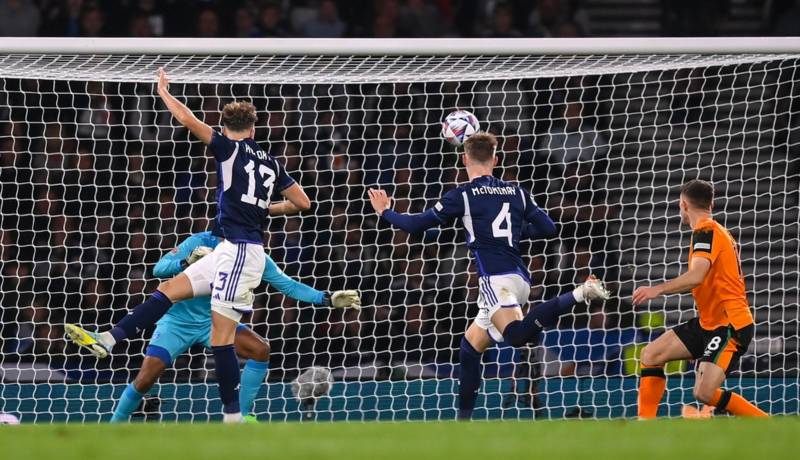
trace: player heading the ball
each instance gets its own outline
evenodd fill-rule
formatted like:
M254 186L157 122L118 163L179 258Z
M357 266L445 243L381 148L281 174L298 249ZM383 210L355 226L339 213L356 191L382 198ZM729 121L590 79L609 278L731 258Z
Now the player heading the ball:
M735 415L764 417L768 415L736 393L720 388L727 374L747 349L754 336L754 323L747 299L737 243L728 230L712 218L714 191L712 183L692 179L682 187L679 201L681 221L693 230L689 256L689 270L676 278L656 285L636 288L631 299L635 305L641 305L662 295L691 292L697 307L698 316L667 331L645 347L641 355L641 374L638 403L638 416L643 419L656 418L658 406L666 389L664 366L669 361L692 359L699 361L693 395L699 402L715 407L718 412L725 411Z
M253 289L259 285L265 265L265 255L262 242L263 225L268 215L289 214L309 209L311 205L306 193L286 172L281 164L262 149L253 139L257 119L255 107L247 102L235 102L225 105L222 112L222 132L217 131L198 119L189 109L169 92L169 81L163 69L159 69L157 91L162 101L175 119L206 145L217 163L217 213L214 221L213 235L224 239L212 252L170 280L162 282L150 298L136 308L110 331L100 334L99 344L92 344L91 350L99 357L107 355L115 343L133 335L155 322L176 302L196 297L210 296L212 313L211 343L223 407L223 421L237 422L242 420L238 397L239 369L234 347L236 328L243 314L252 311ZM67 332L69 338L81 345L85 336L78 330L69 328ZM271 204L273 192L280 192L287 201Z
M530 277L519 249L520 239L554 236L557 232L555 224L544 211L539 208L530 193L517 185L493 177L492 172L497 163L496 151L497 141L491 133L479 132L469 137L464 143L465 149L462 160L471 181L446 193L435 206L420 214L412 215L397 213L391 209L391 201L384 190L370 188L369 197L374 210L388 223L410 233L415 233L459 220L466 234L467 245L475 261L479 277L478 315L468 328L460 344L459 408L458 417L463 420L471 418L481 381L481 354L495 341L504 341L515 347L537 342L541 330L556 325L560 316L571 311L575 303L597 299L608 299L609 295L601 281L592 276L572 291L534 306L524 316L522 307L527 304L530 293Z

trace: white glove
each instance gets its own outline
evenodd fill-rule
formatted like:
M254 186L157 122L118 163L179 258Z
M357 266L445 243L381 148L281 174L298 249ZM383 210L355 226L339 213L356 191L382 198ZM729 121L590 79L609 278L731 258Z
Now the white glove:
M341 290L339 291L335 291L330 294L330 305L335 308L352 308L360 311L361 304L360 293L356 290Z
M204 246L199 246L194 249L191 253L185 260L188 266L196 262L205 256L213 252L212 248Z

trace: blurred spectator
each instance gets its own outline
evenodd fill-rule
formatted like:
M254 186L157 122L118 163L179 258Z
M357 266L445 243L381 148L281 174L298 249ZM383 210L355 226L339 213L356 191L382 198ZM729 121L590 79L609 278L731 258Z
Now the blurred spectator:
M82 12L80 17L81 31L81 36L88 37L99 37L105 35L105 20L104 15L101 9L96 7L89 7Z
M522 36L521 32L514 28L513 21L513 10L510 4L504 3L498 3L495 8L493 14L492 26L491 31L486 35L490 38L517 38Z
M776 36L796 36L800 35L800 0L785 0L781 1L777 1L772 16L774 23L772 30L772 34Z
M260 13L260 24L260 35L264 37L287 37L289 33L283 22L283 14L279 3L270 2L263 7Z
M131 18L129 26L130 30L129 35L132 37L153 37L154 33L151 27L151 23L146 15L138 14Z
M561 23L567 20L569 16L568 11L568 2L557 0L537 0L536 5L528 20L529 31L532 36L539 37L551 37L555 35L555 28Z
M362 37L441 37L454 35L464 37L579 37L592 35L590 18L582 0L374 0L360 2L347 2L340 0L241 0L229 2L217 0L0 0L0 35L91 36L193 36L280 37L297 36L327 38L347 36ZM752 33L751 17L742 18L743 10L732 8L730 0L700 3L684 0L669 2L662 0L660 31L663 35L695 36ZM762 7L759 34L792 35L800 33L792 20L799 15L795 0L773 0ZM614 8L622 13L625 5L610 5L598 20L604 21L603 28L613 34L632 30L613 14ZM642 26L652 33L659 33L659 23L651 27L651 17L642 17ZM204 25L199 25L195 11L212 10L215 14L203 14ZM626 19L637 12L625 10ZM91 11L85 25L83 16Z
M338 15L337 4L332 0L322 0L319 5L316 16L307 21L302 27L302 34L307 37L334 38L343 37L346 26L340 19Z
M401 8L397 24L400 35L408 37L429 37L447 35L450 33L448 24L440 14L438 8L428 0L408 0L405 5Z
M42 34L49 36L62 36L75 37L81 35L81 14L83 6L83 0L66 0L66 2L61 2L54 0L44 4L42 9L44 22L42 26Z
M662 0L662 32L667 36L718 36L731 13L731 0L720 0L709 2L699 2L692 0Z
M243 38L251 38L260 36L261 33L256 24L257 20L256 11L248 7L244 6L237 9L235 15L235 25L236 37Z
M163 13L157 0L138 0L131 13L136 18L143 18L147 23L149 33L154 36L163 36L165 32L165 18ZM144 30L143 26L140 30Z
M212 9L204 9L197 15L196 26L196 36L200 38L213 38L219 36L219 18L217 13Z
M577 2L560 0L537 0L534 8L528 18L528 34L535 37L578 37L590 34L590 23L588 15L583 9L578 7ZM571 24L567 27L562 27L566 24Z
M396 32L395 21L387 14L381 14L375 17L372 30L373 30L373 37L378 38L391 38L396 37L397 33Z
M31 1L23 0L0 0L0 36L36 36L40 25L40 14L39 10Z
M584 32L580 25L575 22L571 21L566 21L557 25L554 31L554 36L558 38L576 38L584 36Z
M574 162L589 161L604 157L608 150L608 143L604 135L597 130L595 126L583 117L582 110L582 104L578 102L569 102L564 104L562 116L554 121L549 131L537 144L537 151L546 158L546 161L552 164L565 166Z

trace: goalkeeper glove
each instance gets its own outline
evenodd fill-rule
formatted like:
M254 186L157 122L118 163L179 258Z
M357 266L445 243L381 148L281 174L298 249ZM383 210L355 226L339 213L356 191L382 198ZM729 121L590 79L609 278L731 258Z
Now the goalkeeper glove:
M185 259L185 265L187 266L192 264L196 262L205 256L213 252L212 248L204 246L199 246L194 248L190 255Z
M322 305L335 308L352 308L360 311L361 304L360 293L356 290L341 290L339 291L335 291L331 293L325 293L323 300Z

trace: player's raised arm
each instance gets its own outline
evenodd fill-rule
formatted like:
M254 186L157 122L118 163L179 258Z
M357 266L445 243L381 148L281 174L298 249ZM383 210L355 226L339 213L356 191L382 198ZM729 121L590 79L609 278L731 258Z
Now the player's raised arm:
M174 249L162 257L156 264L153 269L153 276L163 278L171 277L183 271L185 268L214 250L204 244L203 234L199 233L192 235L183 241Z
M445 222L436 214L436 208L431 208L420 214L409 214L397 213L391 209L391 199L383 189L370 189L368 192L371 204L376 213L392 225L409 233L418 233L440 225ZM441 207L441 202L436 206Z
M281 191L282 196L287 199L278 203L273 204L269 206L269 215L273 216L280 215L286 215L295 214L307 210L311 208L311 201L300 185L296 183L294 183Z
M347 290L335 291L330 294L316 289L293 279L285 274L267 254L262 280L274 287L283 294L297 300L323 306L330 306L336 308L349 308L360 309L361 303L359 292L354 290Z
M212 139L212 135L213 131L211 127L201 121L193 114L189 108L169 93L169 80L163 68L159 68L158 77L157 91L160 97L170 112L176 119L179 123L185 127L205 144L209 144Z

